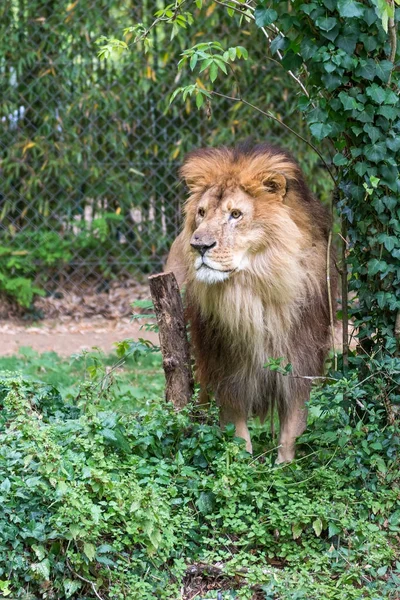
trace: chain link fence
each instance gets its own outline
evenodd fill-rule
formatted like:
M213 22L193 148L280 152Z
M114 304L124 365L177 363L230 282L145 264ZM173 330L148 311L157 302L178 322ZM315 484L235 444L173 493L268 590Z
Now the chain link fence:
M306 147L300 147L283 129L241 105L223 99L213 102L211 115L187 103L177 103L168 108L168 98L176 86L191 81L191 75L184 72L177 75L176 65L182 50L214 33L214 38L230 46L239 44L258 48L238 74L242 94L251 101L273 112L299 130L303 130L301 116L294 113L297 92L286 74L266 59L265 39L259 39L251 26L242 26L226 16L222 7L209 2L197 15L194 26L182 38L169 41L169 30L155 33L152 52L146 56L139 48L104 62L98 61L95 41L102 34L120 36L123 28L139 21L149 22L159 3L152 0L138 5L133 1L99 0L95 2L79 0L69 3L59 0L4 0L0 9L0 151L0 290L28 307L36 291L52 294L67 290L81 292L88 288L100 290L115 278L137 277L161 269L171 243L180 228L180 208L185 196L184 186L178 180L178 169L185 153L198 146L233 143L250 136L297 148L297 153L307 153ZM233 82L228 78L221 86L221 91L231 92Z

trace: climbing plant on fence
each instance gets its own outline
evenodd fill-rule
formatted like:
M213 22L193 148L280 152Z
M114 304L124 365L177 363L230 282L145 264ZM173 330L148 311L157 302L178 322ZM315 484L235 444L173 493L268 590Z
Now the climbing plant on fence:
M253 24L246 48L218 43L210 27L197 44L185 49L177 68L195 73L192 84L175 88L171 100L194 98L198 108L209 110L209 106L220 98L241 105L238 111L249 108L275 122L278 116L264 106L261 97L256 105L249 99L248 91L237 80L243 63L260 42L256 34L263 33L263 60L273 62L278 73L287 72L298 89L297 109L307 122L316 153L325 155L325 164L335 183L338 212L342 220L343 258L341 265L344 297L343 309L345 333L347 328L347 281L351 295L351 315L358 330L359 349L352 362L361 367L387 373L387 388L381 400L399 402L399 361L400 316L400 120L397 28L400 12L393 1L371 0L360 2L355 0L271 1L222 0L217 4L231 16L233 26L239 29ZM133 42L150 44L153 32L159 25L172 27L175 35L179 35L179 28L190 27L192 10L202 5L202 0L191 1L179 0L159 11L150 26L135 25L126 30L135 35ZM112 40L103 41L103 52L112 52ZM347 341L346 337L343 361L347 365ZM224 89L227 78L231 84L229 94Z

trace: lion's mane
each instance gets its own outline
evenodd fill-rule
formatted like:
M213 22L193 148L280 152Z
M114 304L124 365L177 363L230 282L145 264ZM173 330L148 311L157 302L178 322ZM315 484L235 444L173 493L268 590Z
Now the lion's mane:
M289 153L269 145L197 150L188 156L181 171L190 190L190 196L186 204L184 229L173 245L167 267L175 272L180 282L186 281L186 302L196 363L196 374L203 388L211 389L216 395L242 407L247 413L263 417L277 401L281 416L290 411L291 397L308 396L310 383L306 377L321 375L329 343L329 329L330 319L327 288L327 245L331 221L329 213L309 191L299 166ZM263 248L249 257L249 266L224 282L211 285L196 280L190 257L190 239L195 229L196 206L205 190L217 185L222 191L238 187L248 193L254 201L256 222L263 225ZM285 177L287 187L283 201L277 200L266 191L277 173ZM282 357L292 365L292 374L288 376L263 368L268 359ZM331 298L337 294L334 263L330 265L331 279Z

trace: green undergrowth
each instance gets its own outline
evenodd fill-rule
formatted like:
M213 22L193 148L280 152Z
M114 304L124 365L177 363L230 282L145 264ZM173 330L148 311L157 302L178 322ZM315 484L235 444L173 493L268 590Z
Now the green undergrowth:
M159 355L147 352L143 357L138 347L135 357L110 373L112 359L106 359L106 369L87 355L70 364L51 355L1 359L0 368L24 369L24 376L5 372L0 376L0 532L0 596L22 599L136 600L198 598L229 598L266 600L291 599L396 599L400 583L399 540L400 533L399 436L397 423L388 426L386 412L374 404L374 377L360 384L356 379L343 379L315 392L310 405L310 426L298 444L298 459L290 465L275 466L276 444L266 427L253 424L254 456L248 455L230 427L220 431L215 407L206 413L191 405L178 414L164 403ZM194 595L189 566L194 566L214 590Z
M81 384L96 380L99 388L103 384L105 376L107 386L112 386L112 393L104 401L120 411L131 411L133 407L146 400L155 400L162 397L164 389L164 380L161 365L161 357L159 353L153 352L140 353L136 356L128 355L120 362L116 354L105 355L99 350L93 349L89 352L83 352L68 358L62 358L52 351L40 354L29 347L21 347L16 355L0 357L0 372L5 371L22 372L25 378L39 380L50 385L55 386L64 398L72 400L78 395ZM100 397L103 402L104 393Z

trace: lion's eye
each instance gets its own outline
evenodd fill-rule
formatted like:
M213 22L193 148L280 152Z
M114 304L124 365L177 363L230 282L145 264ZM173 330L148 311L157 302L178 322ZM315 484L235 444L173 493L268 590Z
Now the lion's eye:
M238 219L241 215L242 217L242 213L239 210L235 209L231 211L231 217L235 219Z
M203 208L199 208L198 210L198 214L200 217L204 217L205 215L205 209Z

